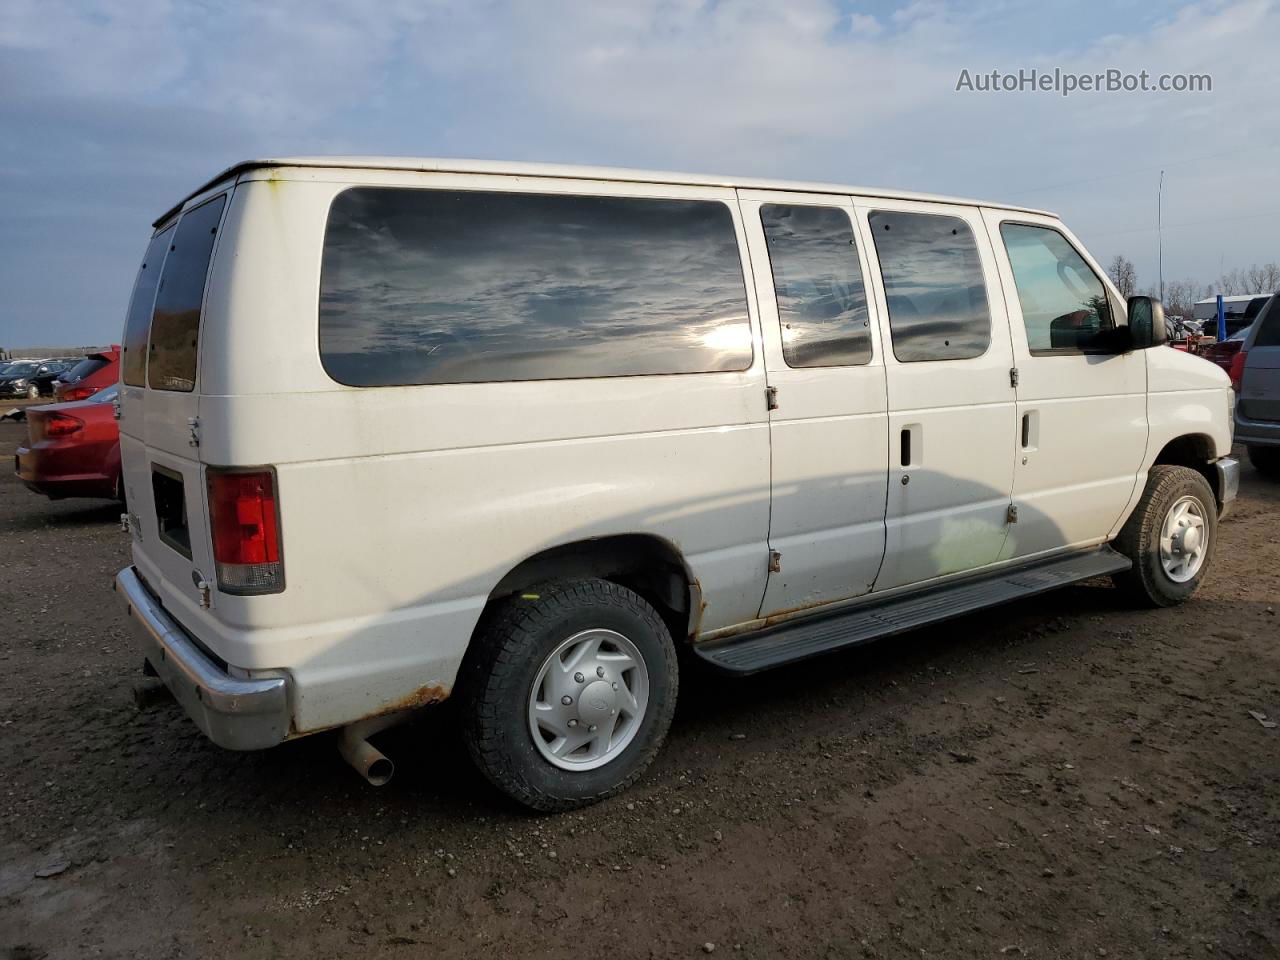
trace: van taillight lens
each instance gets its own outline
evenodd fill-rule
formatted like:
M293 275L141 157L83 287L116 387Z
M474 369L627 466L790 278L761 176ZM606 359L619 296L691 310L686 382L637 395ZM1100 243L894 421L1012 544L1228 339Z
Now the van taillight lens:
M274 471L229 471L210 468L207 473L211 532L218 587L224 592L238 594L256 594L280 592L284 586Z
M1242 379L1244 370L1247 351L1241 349L1232 357L1228 372L1232 387L1238 392L1241 388Z
M45 437L64 437L75 433L82 429L84 425L82 420L65 414L55 413L45 414L43 432Z

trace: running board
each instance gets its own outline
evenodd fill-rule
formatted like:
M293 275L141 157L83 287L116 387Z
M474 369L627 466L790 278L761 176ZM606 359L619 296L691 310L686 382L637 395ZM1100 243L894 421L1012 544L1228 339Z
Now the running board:
M722 671L744 675L823 654L1089 579L1130 569L1131 561L1107 546L1091 550L937 587L878 602L872 600L853 609L790 622L720 641L694 645L693 649L701 658Z

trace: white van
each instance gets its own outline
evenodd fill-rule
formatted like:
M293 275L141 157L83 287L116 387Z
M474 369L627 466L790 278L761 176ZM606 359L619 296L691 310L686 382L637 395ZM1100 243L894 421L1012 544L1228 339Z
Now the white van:
M1228 379L1215 365L1164 347L1160 304L1138 296L1125 305L1099 265L1052 213L948 198L837 186L547 165L369 158L298 158L244 163L225 171L157 220L126 317L119 407L133 564L115 579L147 661L204 732L226 748L255 749L334 728L345 756L373 782L385 782L392 765L366 738L416 708L455 697L471 754L493 784L529 807L557 811L600 799L634 781L661 745L676 704L679 652L732 673L751 673L1102 574L1143 603L1173 605L1194 593L1213 555L1217 518L1237 492Z

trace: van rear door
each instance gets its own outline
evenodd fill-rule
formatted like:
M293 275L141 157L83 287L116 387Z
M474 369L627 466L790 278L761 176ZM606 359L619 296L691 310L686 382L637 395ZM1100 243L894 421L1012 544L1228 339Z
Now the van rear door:
M190 623L202 605L202 582L213 582L213 566L207 530L207 510L198 444L198 351L207 280L229 194L222 192L186 209L177 220L161 226L149 245L137 278L126 321L121 364L121 452L135 566L175 617Z

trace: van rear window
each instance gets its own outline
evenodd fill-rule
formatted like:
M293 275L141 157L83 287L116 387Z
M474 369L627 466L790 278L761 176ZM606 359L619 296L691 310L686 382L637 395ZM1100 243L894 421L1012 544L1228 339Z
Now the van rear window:
M204 292L215 236L226 198L224 194L185 213L180 221L162 272L151 324L146 382L154 389L188 392L193 390L196 374L198 338Z
M351 188L334 199L325 235L319 309L319 345L324 368L337 382L357 386L432 384L735 371L752 365L752 343L739 250L730 209L719 201L654 199L394 188Z
M138 273L126 318L125 331L122 340L122 378L125 384L135 386L144 386L146 381L146 354L156 290L165 254L175 229L171 226L164 231L154 236L148 246Z

